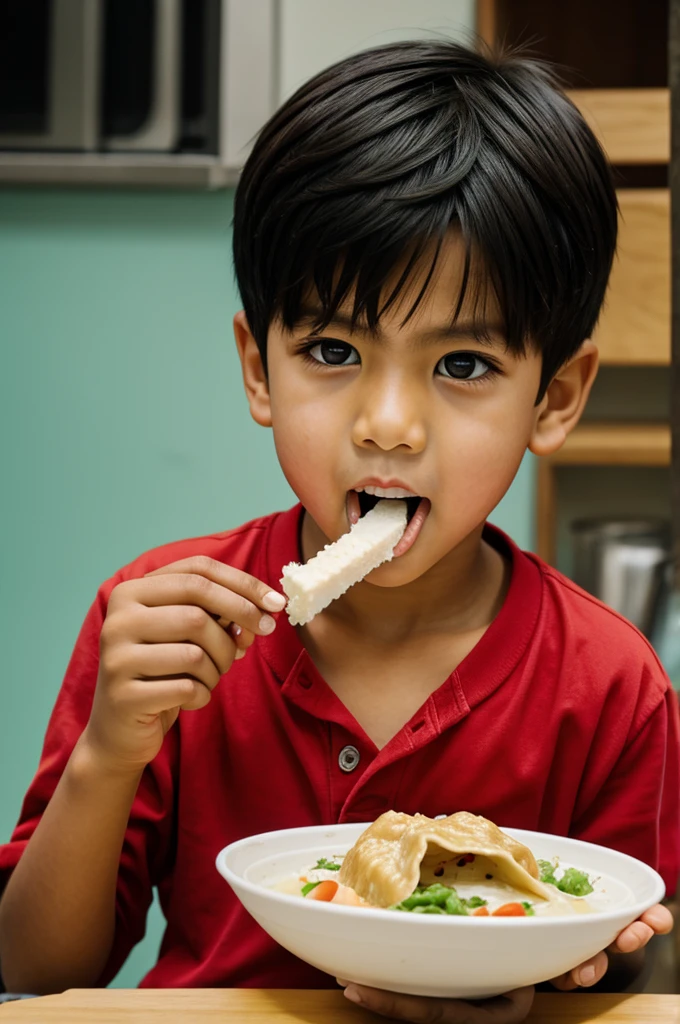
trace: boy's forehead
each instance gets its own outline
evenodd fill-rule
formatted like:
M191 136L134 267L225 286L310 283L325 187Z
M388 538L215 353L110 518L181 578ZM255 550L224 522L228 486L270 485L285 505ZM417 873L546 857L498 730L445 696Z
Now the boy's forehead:
M498 303L481 260L472 254L466 282L466 246L460 232L451 230L437 251L435 242L428 246L411 270L390 308L381 314L376 336L402 332L406 334L425 334L430 331L452 326L463 288L465 289L455 323L461 328L473 328L481 334L496 335L503 333L502 320ZM299 326L311 326L323 318L323 304L314 288L310 287L304 296ZM381 293L381 305L392 295L408 265L409 258L407 253L397 262ZM351 322L355 299L353 288L338 308L335 323L347 325ZM363 318L357 322L357 331L367 331L367 324Z

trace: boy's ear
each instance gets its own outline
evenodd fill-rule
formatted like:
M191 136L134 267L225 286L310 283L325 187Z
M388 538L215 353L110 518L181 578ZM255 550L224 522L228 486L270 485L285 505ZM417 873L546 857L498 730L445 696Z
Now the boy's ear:
M539 405L530 443L529 450L536 455L551 455L561 447L567 436L579 421L597 373L599 357L597 347L588 339L581 346L575 355L557 371Z
M252 418L260 425L267 427L272 426L271 405L268 384L261 357L257 343L251 331L246 318L245 311L241 310L235 315L233 323L236 342L242 368L243 379L247 398Z

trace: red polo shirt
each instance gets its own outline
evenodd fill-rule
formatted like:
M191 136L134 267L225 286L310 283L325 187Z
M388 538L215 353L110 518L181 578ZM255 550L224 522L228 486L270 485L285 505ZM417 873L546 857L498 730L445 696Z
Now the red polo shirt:
M333 987L334 981L280 949L249 917L213 865L219 849L236 839L262 831L333 822L370 821L388 808L431 816L466 809L504 825L577 837L627 851L659 869L674 892L680 859L680 794L678 706L674 693L650 645L632 626L490 526L485 537L513 561L511 585L503 608L480 642L382 751L375 746L321 677L284 615L272 637L260 638L244 659L237 661L204 710L182 714L141 781L126 834L119 873L115 947L101 982L111 979L143 932L154 885L168 922L158 961L141 984L154 987L182 986ZM299 558L300 506L221 534L174 543L144 554L103 585L83 625L48 727L42 758L11 842L0 848L0 890L18 860L47 803L73 747L88 718L97 675L99 634L113 585L198 552L241 568L278 589L283 564ZM340 756L348 745L359 751L358 763L349 771L353 759Z

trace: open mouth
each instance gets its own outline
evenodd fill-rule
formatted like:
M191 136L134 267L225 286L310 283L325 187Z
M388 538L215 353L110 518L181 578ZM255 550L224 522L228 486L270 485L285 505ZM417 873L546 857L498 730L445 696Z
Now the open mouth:
M376 505L380 500L398 500L405 501L407 506L407 525L405 531L394 550L394 557L398 557L406 553L414 544L430 511L431 504L428 498L414 495L404 498L384 498L361 491L350 490L347 495L347 514L350 526L354 524Z
M367 512L374 508L379 501L384 500L402 500L406 502L407 508L407 523L413 518L421 500L421 496L415 496L402 499L388 498L386 499L376 495L369 494L364 491L358 492L354 491L349 493L356 495L358 501L360 513L359 518L363 517Z

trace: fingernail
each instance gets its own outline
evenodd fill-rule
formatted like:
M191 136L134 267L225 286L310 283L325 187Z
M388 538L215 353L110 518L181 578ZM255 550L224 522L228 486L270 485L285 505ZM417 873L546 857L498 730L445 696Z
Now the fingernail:
M273 591L269 591L264 597L261 603L263 607L270 611L280 611L285 607L287 600L285 596Z
M349 1000L357 1004L361 1004L361 998L356 988L352 986L350 986L344 989L344 996Z
M243 632L242 627L236 624L232 624L231 633L234 639L238 638L241 634Z
M336 981L338 985L342 987L346 987L349 983L348 981L340 978L336 978Z
M272 632L276 627L276 621L272 617L268 615L263 615L259 622L259 628L263 633L268 634Z
M595 981L596 973L594 965L589 965L581 970L579 974L579 985L586 986L591 984Z
M239 660L244 657L247 652L245 649L238 649L235 655L234 660Z

